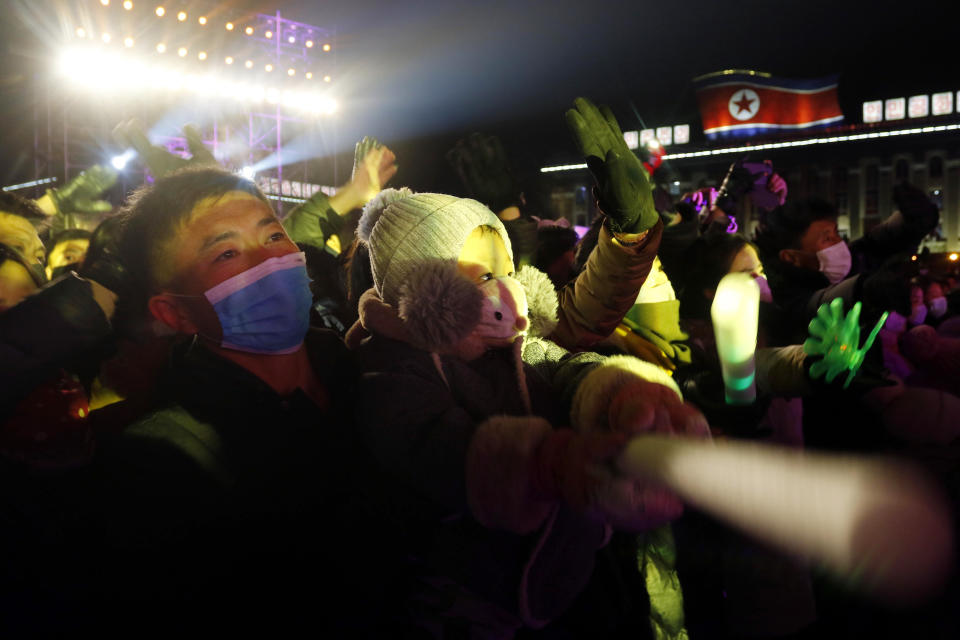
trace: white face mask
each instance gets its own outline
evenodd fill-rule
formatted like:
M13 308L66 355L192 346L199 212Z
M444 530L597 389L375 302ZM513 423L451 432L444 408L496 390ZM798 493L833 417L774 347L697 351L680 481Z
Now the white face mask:
M928 304L929 312L934 318L938 318L942 316L946 313L948 305L946 297L941 297L932 298Z
M773 303L772 294L767 278L763 276L758 276L754 279L758 286L760 293L760 302Z
M841 241L827 248L817 252L820 272L824 274L832 285L841 281L850 271L852 263L852 258L848 247L845 242Z
M908 322L913 326L923 324L927 315L927 307L920 303L919 305L913 306L911 315Z

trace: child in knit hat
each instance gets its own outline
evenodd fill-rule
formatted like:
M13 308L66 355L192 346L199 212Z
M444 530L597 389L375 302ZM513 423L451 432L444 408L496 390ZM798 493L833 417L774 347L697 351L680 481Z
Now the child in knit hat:
M675 384L663 370L625 355L605 359L590 353L572 354L541 338L556 320L556 297L546 276L528 267L514 275L510 241L500 220L480 202L438 194L415 194L405 189L384 191L366 207L357 232L369 248L374 287L360 299L360 319L346 338L357 350L362 369L357 422L384 475L383 490L390 495L387 517L406 563L402 597L405 622L439 637L468 628L472 637L511 637L521 626L540 628L565 610L590 578L595 555L614 527L641 531L677 517L683 508L678 498L663 487L617 478L608 464L632 433L653 429L707 435L706 423L698 412L683 403Z

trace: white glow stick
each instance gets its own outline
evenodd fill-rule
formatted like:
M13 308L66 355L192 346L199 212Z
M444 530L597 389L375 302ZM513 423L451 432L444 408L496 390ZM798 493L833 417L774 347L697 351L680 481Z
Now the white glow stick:
M754 353L756 349L759 305L759 288L753 278L743 272L725 275L719 283L711 309L711 313L718 352L721 363L727 404L751 404L756 397Z
M905 465L861 457L820 454L760 443L730 440L715 441L678 437L649 435L634 437L616 460L617 469L626 476L655 480L669 487L688 503L710 513L762 541L818 562L885 600L908 604L934 594L952 568L953 542L952 520L945 500L927 480Z

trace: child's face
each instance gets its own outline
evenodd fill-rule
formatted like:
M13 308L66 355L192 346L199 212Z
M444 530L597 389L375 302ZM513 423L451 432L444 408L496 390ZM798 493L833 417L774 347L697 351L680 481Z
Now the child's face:
M489 349L509 346L526 331L528 325L526 297L522 285L511 277L513 273L513 263L499 234L488 229L477 228L469 236L458 259L458 271L473 282L480 289L484 300L479 321L473 332L457 347L457 353L466 360L473 359Z
M513 265L503 241L497 232L479 227L468 236L458 259L458 270L465 276L479 285L491 279L500 277L513 275Z

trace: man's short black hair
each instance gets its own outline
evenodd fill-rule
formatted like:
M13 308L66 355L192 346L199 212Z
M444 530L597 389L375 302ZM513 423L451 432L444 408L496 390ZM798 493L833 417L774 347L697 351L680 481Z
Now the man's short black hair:
M144 294L155 293L159 285L155 278L155 267L165 245L175 237L178 226L186 222L198 203L208 198L215 198L237 190L254 196L269 205L267 198L252 181L219 168L199 167L184 169L157 180L155 184L142 187L131 195L123 212L125 222L121 245L121 255L135 282Z
M821 198L811 197L791 201L775 209L769 213L757 234L757 244L765 256L774 256L784 249L797 249L802 237L813 223L819 220L836 219L839 215L833 204Z
M26 219L36 226L46 221L47 217L35 203L35 202L13 193L0 190L0 212L17 215Z

